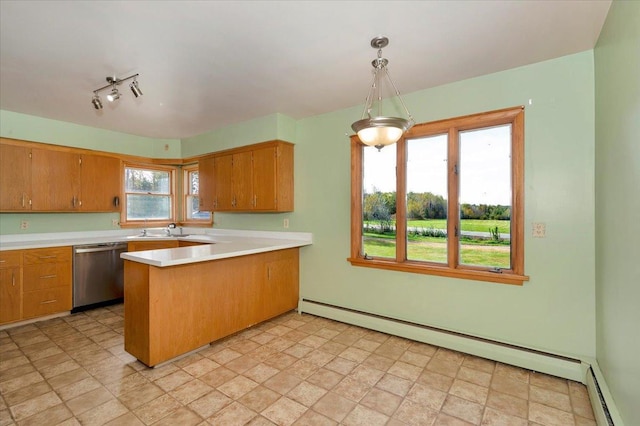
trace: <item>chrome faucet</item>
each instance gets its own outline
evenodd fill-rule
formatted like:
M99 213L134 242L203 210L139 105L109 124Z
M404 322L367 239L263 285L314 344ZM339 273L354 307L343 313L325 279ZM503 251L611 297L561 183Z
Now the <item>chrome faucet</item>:
M175 223L171 223L169 224L168 224L166 229L165 230L167 236L171 236L171 229L175 229L176 228L176 224Z

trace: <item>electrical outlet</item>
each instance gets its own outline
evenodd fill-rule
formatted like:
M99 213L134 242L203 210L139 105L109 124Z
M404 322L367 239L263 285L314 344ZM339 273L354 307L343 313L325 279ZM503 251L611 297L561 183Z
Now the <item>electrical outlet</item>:
M284 229L289 228L289 219L287 218L286 217L283 221L283 227L286 228Z
M532 223L532 233L533 237L538 238L544 238L546 235L546 228L545 223Z
M20 229L23 230L27 230L29 227L29 222L26 220L22 220L20 225Z
M117 227L119 226L119 222L118 219L112 219L112 227Z

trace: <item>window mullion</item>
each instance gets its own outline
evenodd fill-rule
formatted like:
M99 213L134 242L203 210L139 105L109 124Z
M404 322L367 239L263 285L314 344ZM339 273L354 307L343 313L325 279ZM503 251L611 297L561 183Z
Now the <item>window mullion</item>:
M363 192L362 188L363 180L363 150L364 146L359 140L356 135L351 137L351 192L352 196L351 203L351 258L354 259L364 256L362 231L363 227L362 219L363 201Z
M448 200L447 223L447 260L449 268L457 268L459 261L459 237L461 233L459 216L459 142L458 137L459 131L455 128L450 128L448 134Z
M396 168L396 262L404 262L407 258L406 205L407 205L406 188L406 167L407 159L406 138L401 138L397 143Z

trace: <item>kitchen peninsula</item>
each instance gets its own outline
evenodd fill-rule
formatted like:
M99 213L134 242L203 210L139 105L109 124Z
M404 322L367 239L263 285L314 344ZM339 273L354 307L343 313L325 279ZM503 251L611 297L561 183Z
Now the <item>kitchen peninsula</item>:
M204 244L175 248L124 253L120 256L125 260L125 350L150 367L199 348L209 343L296 308L299 294L299 247L311 244L311 233L284 233L285 239L275 233L251 233L247 231L223 233L212 235L194 235L180 238L184 241L200 242Z

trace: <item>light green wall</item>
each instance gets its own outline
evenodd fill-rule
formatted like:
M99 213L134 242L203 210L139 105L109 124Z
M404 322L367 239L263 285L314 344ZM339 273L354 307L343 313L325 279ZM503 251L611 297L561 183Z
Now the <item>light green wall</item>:
M0 136L10 138L110 152L155 158L180 158L180 139L155 139L137 136L43 118L8 111L0 109ZM112 225L113 218L119 220L119 213L81 213L65 214L23 213L17 214L1 213L0 218L0 234L13 234L118 229ZM27 220L30 227L26 230L20 230L21 220Z
M65 122L27 115L0 109L0 136L10 138L103 151L155 158L181 158L181 141L177 139L157 139L132 135Z
M405 100L417 121L421 122L525 104L525 230L525 269L531 280L521 287L353 267L347 261L350 244L350 154L349 145L350 123L361 117L361 106L295 121L279 113L183 140L180 154L184 157L270 139L284 139L295 143L295 212L279 214L215 214L215 224L221 228L282 230L282 218L290 218L290 230L313 232L314 244L301 250L301 297L548 351L571 355L595 356L594 137L594 84L593 51L578 54L405 95ZM533 239L530 235L531 222L546 222L547 238Z
M594 210L594 88L593 51L588 51L558 59L405 95L409 108L419 122L520 105L526 105L525 120L525 205L525 267L532 280L521 287L353 267L345 260L349 256L350 166L350 124L361 116L361 106L298 120L295 153L295 212L289 214L253 215L215 214L216 225L223 228L265 229L282 230L282 217L290 218L290 230L313 232L314 244L301 250L301 297L548 351L580 356L595 356ZM547 238L531 238L531 222L546 222Z
M295 136L296 121L291 118L282 114L274 114L270 115L218 129L194 137L182 139L182 157L189 157L255 143L273 140L277 139L291 142Z
M614 0L595 49L596 125L596 263L597 341L596 357L621 416L627 425L637 424L640 418L640 365L637 358L640 353L639 327L640 323L640 251L638 244L640 231L640 2Z

